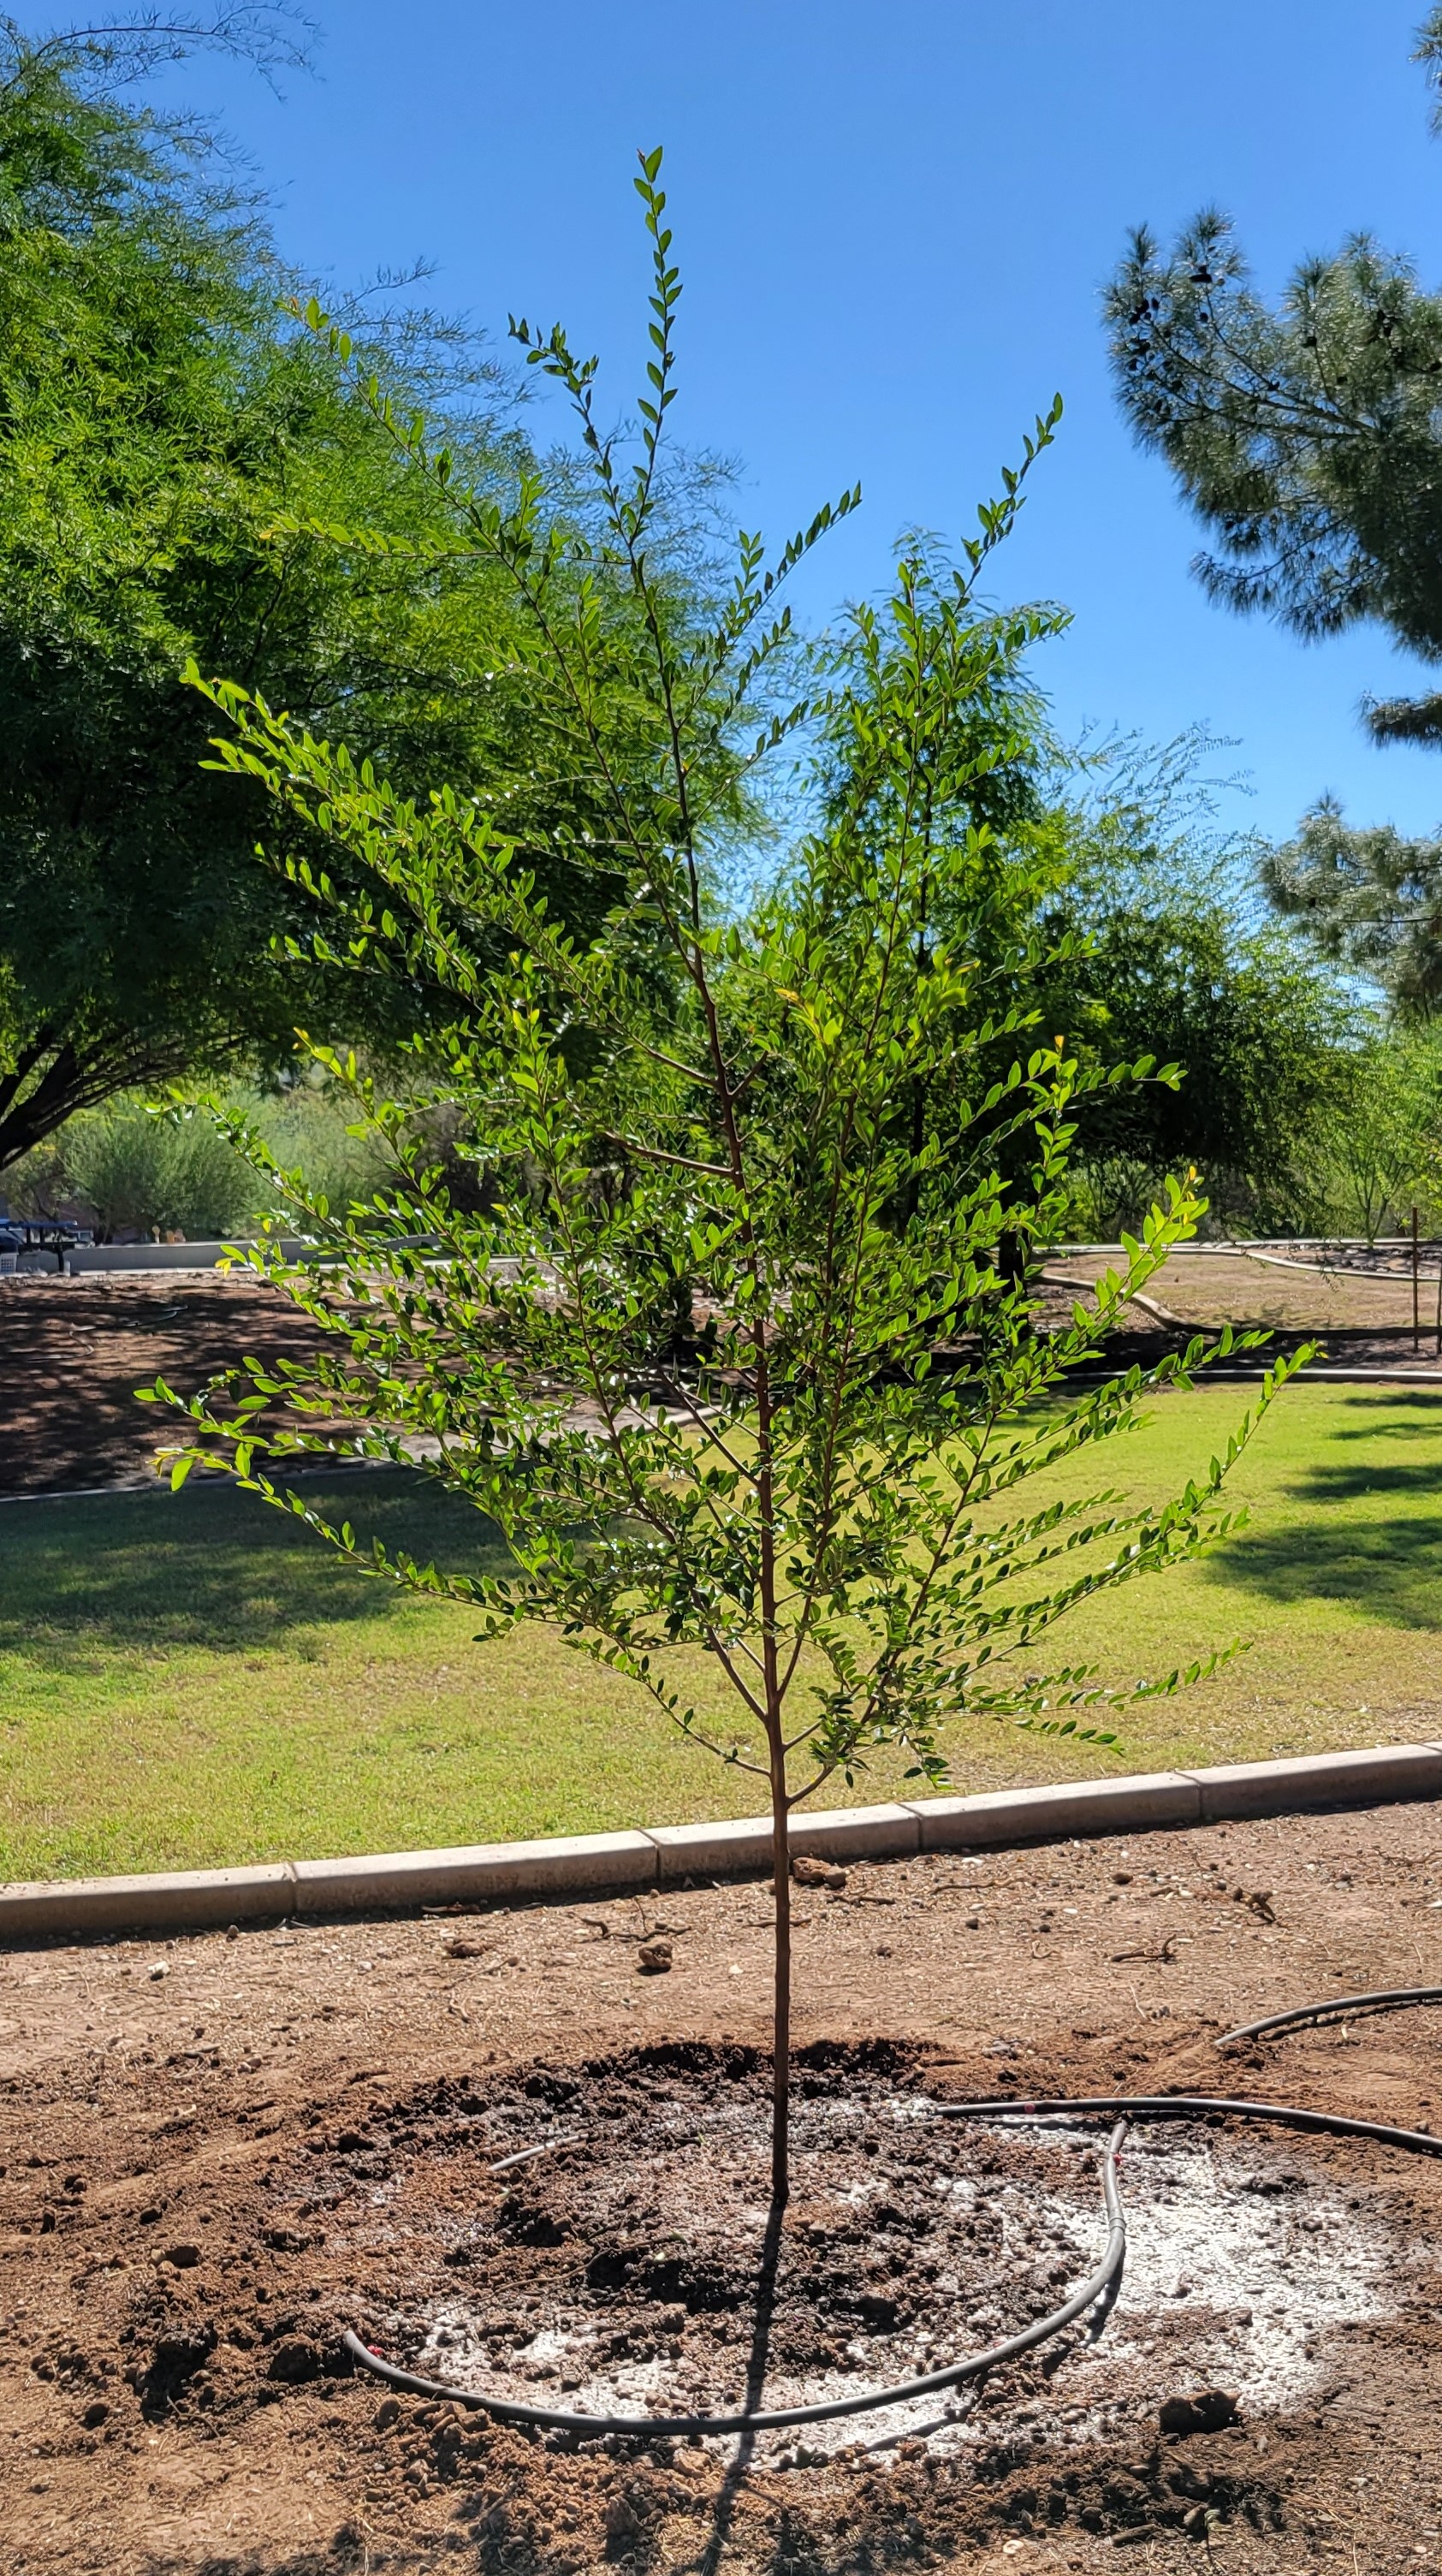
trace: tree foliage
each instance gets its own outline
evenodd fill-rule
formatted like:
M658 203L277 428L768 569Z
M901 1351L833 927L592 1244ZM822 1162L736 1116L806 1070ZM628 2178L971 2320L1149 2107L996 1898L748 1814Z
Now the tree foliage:
M1404 836L1391 826L1348 827L1336 800L1327 796L1304 817L1293 839L1264 854L1262 880L1276 913L1302 927L1319 953L1380 986L1403 1021L1431 1018L1442 1001L1442 841Z
M271 1371L248 1361L182 1402L189 1419L173 1472L213 1460L379 1576L473 1606L483 1638L538 1618L648 1693L664 1719L764 1786L773 1823L777 1922L774 2187L786 2193L790 1987L788 1833L798 1803L898 1743L921 1780L943 1777L945 1723L976 1711L1070 1733L1114 1697L1086 1667L1051 1661L1051 1631L1075 1603L1193 1554L1228 1526L1221 1490L1247 1425L1203 1478L1161 1506L1131 1509L1108 1487L1061 1500L1023 1487L1126 1429L1150 1386L1187 1382L1203 1346L1151 1373L1090 1378L1121 1305L1195 1222L1199 1202L1175 1185L1121 1269L1056 1337L1038 1334L1036 1270L1062 1210L1078 1100L1151 1076L1152 1063L1088 1068L1042 1033L968 935L967 896L999 859L989 825L955 823L998 748L960 750L1006 674L1007 633L977 607L975 587L1022 503L1025 470L1054 431L1044 420L945 584L904 563L890 608L862 618L845 684L818 708L766 715L780 584L854 495L824 510L769 565L759 538L742 536L734 586L709 634L678 634L657 591L648 549L674 377L678 280L656 153L637 180L653 251L651 354L634 454L597 426L594 364L576 359L563 334L516 326L529 358L570 394L602 507L600 527L562 542L466 483L408 432L413 467L447 492L462 544L506 574L576 769L604 777L623 892L591 939L557 925L533 870L489 811L446 789L417 804L235 682L210 682L220 768L269 797L284 837L296 815L336 853L336 870L304 871L335 953L433 979L451 998L445 1095L469 1103L485 1183L479 1213L461 1211L412 1137L412 1109L348 1066L360 1121L388 1141L402 1179L369 1209L336 1214L294 1173L283 1192L333 1266L264 1266L322 1328L318 1362ZM853 745L792 875L744 926L716 906L691 782L721 724L750 724L756 760L816 716ZM399 1559L328 1522L283 1482L287 1459L311 1452L419 1462L502 1530L514 1561L505 1577ZM633 596L635 769L609 762L596 643L602 561L622 566ZM708 1735L686 1691L688 1655L715 1662L731 1688L734 1730ZM649 980L633 963L640 922L674 969ZM503 972L487 962L496 930L510 949ZM347 899L347 863L376 891Z
M1442 295L1421 285L1414 264L1358 232L1335 255L1303 261L1275 304L1258 293L1229 220L1208 209L1165 251L1147 230L1139 230L1106 295L1112 360L1120 400L1141 442L1164 457L1212 541L1192 566L1212 597L1239 611L1266 614L1309 641L1370 621L1428 664L1442 660ZM1303 819L1294 838L1263 858L1262 883L1277 915L1304 930L1319 957L1376 981L1403 1017L1429 1014L1442 991L1438 847L1431 840L1347 825L1335 801L1323 797ZM1442 743L1442 691L1367 701L1365 718L1374 739ZM1442 9L1430 10L1415 50L1434 94L1434 130L1442 117ZM1288 1122L1282 1103L1272 1124L1280 1144Z
M423 986L303 966L293 946L303 907L253 860L263 801L204 770L205 713L181 677L192 654L322 730L343 719L405 793L444 775L463 793L478 776L560 912L595 921L606 902L604 871L560 856L602 823L592 787L557 761L555 729L494 570L456 546L443 494L381 427L351 368L301 323L259 209L219 182L205 138L122 104L91 54L28 44L0 25L0 728L0 1168L74 1112L131 1085L241 1059L272 1065L293 1047L296 1022L383 1048L424 1026L434 998ZM487 415L488 369L419 315L355 324L366 372L383 376L397 413L445 395L451 448L473 487L511 495L524 484L538 528L566 511L566 484L544 484L522 440ZM604 564L597 570L594 651L611 658L631 605ZM696 579L658 566L657 599L672 621L700 613ZM613 757L630 758L625 687L611 687L603 729ZM692 793L724 807L728 782L700 759ZM233 35L272 13L223 11Z
M1167 253L1145 227L1137 232L1106 296L1114 377L1123 406L1141 442L1163 456L1213 541L1192 566L1211 596L1240 611L1266 613L1308 640L1373 620L1426 662L1442 661L1442 297L1420 286L1413 263L1358 232L1334 256L1303 261L1275 306L1257 292L1229 220L1210 209L1197 217ZM1442 742L1442 693L1370 704L1366 719L1375 738ZM1422 32L1418 50L1433 76L1442 52L1442 18L1434 10Z
M1281 935L1264 933L1239 938L1224 908L1176 907L1145 916L1112 909L1097 924L1073 989L1073 1045L1084 1036L1110 1056L1156 1046L1183 1070L1177 1090L1151 1086L1139 1094L1108 1095L1080 1120L1079 1156L1100 1182L1110 1166L1114 1192L1124 1173L1130 1176L1113 1200L1107 1236L1121 1218L1130 1225L1170 1172L1192 1168L1206 1192L1214 1223L1223 1230L1288 1231L1307 1221L1309 1192L1302 1151L1311 1122L1335 1087L1340 1049L1329 987Z
M1355 1043L1339 1058L1328 1100L1302 1140L1302 1151L1311 1157L1314 1192L1326 1231L1375 1242L1380 1233L1405 1233L1414 1205L1433 1231L1442 1203L1442 1056L1432 1031L1396 1032L1374 1022L1357 1030Z
M1180 1082L1100 1094L1079 1116L1077 1228L1108 1239L1137 1222L1170 1173L1194 1169L1209 1200L1209 1224L1223 1230L1288 1231L1316 1214L1308 1136L1333 1098L1353 1035L1354 1005L1335 974L1291 932L1257 917L1257 844L1218 825L1215 781L1205 775L1208 738L1194 731L1154 754L1125 743L1099 754L1090 784L1049 811L1042 832L1054 851L1055 886L1042 918L1058 962L1047 966L1037 997L1046 1024L1068 1032L1069 1043L1103 1061L1151 1048L1180 1067Z

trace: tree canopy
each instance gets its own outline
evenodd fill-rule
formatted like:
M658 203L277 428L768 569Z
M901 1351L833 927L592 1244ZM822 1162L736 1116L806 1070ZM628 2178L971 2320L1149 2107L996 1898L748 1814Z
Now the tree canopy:
M1212 597L1239 611L1266 613L1309 640L1371 619L1427 662L1442 661L1442 424L1436 401L1442 365L1442 299L1419 287L1412 264L1359 235L1333 258L1303 263L1275 309L1256 292L1229 221L1210 210L1199 216L1168 254L1142 229L1107 293L1114 372L1124 408L1143 443L1163 455L1214 543L1194 558L1194 570ZM1442 693L1370 704L1366 719L1375 738L1442 742Z
M1192 568L1212 597L1239 612L1266 614L1307 641L1373 622L1426 664L1442 663L1442 296L1421 284L1414 263L1358 231L1334 255L1304 260L1275 304L1258 293L1229 219L1209 208L1165 251L1145 227L1136 232L1106 294L1114 382L1139 441L1164 458L1210 538ZM1325 797L1263 865L1263 885L1277 913L1304 928L1322 956L1374 978L1404 1013L1430 1012L1442 990L1442 864L1434 841L1405 839L1389 827L1354 829ZM1362 713L1373 739L1442 745L1442 689L1367 700ZM1434 94L1433 129L1442 133L1442 5L1420 27L1416 50Z
M1057 853L1042 924L1050 957L1038 993L1044 1023L1103 1058L1149 1050L1182 1068L1182 1082L1097 1094L1079 1115L1077 1155L1084 1184L1073 1223L1108 1238L1137 1223L1169 1174L1196 1167L1215 1224L1268 1231L1310 1222L1315 1194L1304 1140L1336 1090L1356 1014L1335 973L1288 930L1261 918L1255 892L1256 843L1220 827L1205 735L1196 730L1156 753L1126 743L1104 758L1096 778L1053 809L1043 829Z
M1303 819L1293 839L1264 854L1261 879L1276 912L1305 929L1320 954L1379 985L1403 1019L1430 1019L1442 1001L1442 840L1404 837L1391 825L1349 828L1335 799L1323 797Z
M481 777L557 911L585 923L608 901L605 866L580 871L558 852L584 839L597 785L566 767L500 585L456 550L437 483L410 472L393 424L425 396L475 488L528 496L538 535L565 513L565 477L543 478L480 368L399 315L397 332L357 321L360 375L302 322L259 207L219 182L205 139L124 104L89 61L0 27L0 723L8 752L0 782L0 1169L78 1110L128 1086L242 1059L272 1065L293 1046L296 1024L380 1045L425 1028L430 999L415 982L342 976L303 942L306 902L286 876L255 865L259 796L206 771L206 710L182 679L189 660L223 668L321 734L343 725L407 794L442 776L463 790ZM595 617L598 664L615 668L615 621L635 612L608 598L603 568ZM630 756L626 694L611 687L605 737L619 760ZM696 791L724 805L726 760L719 751ZM686 577L657 588L676 618L692 613ZM298 825L287 857L303 860L307 835Z
M1139 229L1106 294L1112 361L1120 400L1141 442L1164 457L1213 542L1192 567L1212 596L1237 610L1266 613L1310 640L1370 619L1427 662L1442 661L1442 297L1420 285L1413 263L1358 231L1335 255L1302 261L1275 306L1257 292L1230 221L1212 208L1199 214L1167 253L1146 228ZM1442 742L1442 692L1369 704L1366 719L1375 738ZM1442 9L1434 9L1420 34L1418 51L1435 85L1442 60Z

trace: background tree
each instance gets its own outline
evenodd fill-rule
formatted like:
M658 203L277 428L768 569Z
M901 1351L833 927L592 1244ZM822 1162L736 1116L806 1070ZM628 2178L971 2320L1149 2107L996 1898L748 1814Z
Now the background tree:
M954 566L935 541L907 541L890 597L857 606L817 655L823 681L811 738L816 806L824 828L863 836L876 848L914 827L933 854L929 881L920 889L919 948L964 946L978 978L967 997L974 1010L980 992L999 1026L989 1051L939 1052L894 1105L913 1154L938 1106L928 1096L965 1065L965 1079L997 1088L994 1160L1002 1177L1030 1149L1010 1128L1005 1080L1015 1048L1009 1014L1033 1009L1040 970L1055 971L1068 938L1043 922L1044 906L1067 862L1048 830L1047 790L1063 756L1028 664L1034 647L1066 631L1070 613L1050 602L995 611L977 604L973 565ZM915 775L896 772L891 738L877 711L912 690L920 657L932 701L924 752ZM771 919L778 892L774 884L761 899L758 921ZM798 886L809 868L808 842L795 863ZM1020 1254L1003 1239L1004 1258Z
M1442 356L1442 300L1418 287L1411 265L1359 235L1335 258L1304 263L1275 310L1255 292L1229 223L1207 211L1163 255L1150 233L1140 230L1107 295L1114 375L1124 408L1142 442L1162 454L1216 544L1192 565L1210 595L1236 610L1267 613L1308 641L1372 619L1425 661L1442 661L1442 442L1435 397ZM1370 705L1367 720L1375 737L1442 741L1442 695Z
M350 976L283 950L302 913L287 883L253 864L262 801L204 770L205 713L180 676L190 655L237 676L321 731L343 718L404 791L481 777L561 915L596 920L607 903L605 871L559 855L606 830L591 790L557 761L555 729L494 569L457 550L439 485L414 473L346 368L284 307L295 282L281 269L259 208L220 182L206 136L125 105L114 90L112 51L57 41L37 48L0 22L0 729L0 1170L76 1111L133 1085L241 1060L263 1070L290 1052L295 1022L384 1049L423 1028L434 997L418 986ZM494 419L494 372L420 315L362 332L396 406L442 401L451 451L471 487L514 495L523 487L542 522L571 506L564 475L543 479L519 434ZM656 598L672 621L701 614L702 596L673 520L656 531L672 571ZM596 652L605 661L633 608L604 563L598 566ZM611 686L603 722L613 757L629 759L625 689ZM711 809L725 808L729 783L702 766L692 792Z
M1139 441L1164 457L1213 542L1192 564L1210 596L1239 611L1267 614L1307 641L1371 620L1428 664L1442 659L1442 297L1420 285L1413 264L1359 232L1335 256L1304 261L1275 306L1258 295L1229 221L1214 209L1200 214L1166 253L1143 227L1113 279L1106 298L1114 382ZM1437 864L1434 846L1383 830L1349 830L1335 806L1324 800L1267 868L1267 886L1281 912L1306 924L1324 953L1376 973L1404 1007L1430 1007L1442 978L1435 937ZM1442 744L1442 692L1367 701L1363 716L1374 739ZM1433 130L1442 129L1442 9L1431 10L1416 45L1434 94Z
M1415 1204L1429 1230L1436 1224L1442 1140L1442 1050L1433 1031L1392 1029L1376 1020L1359 1022L1351 1046L1339 1055L1328 1099L1298 1144L1309 1165L1314 1197L1325 1230L1374 1242L1380 1234L1405 1234Z
M992 1010L1022 1009L1094 1068L1154 1051L1179 1079L1092 1091L1077 1107L1072 1231L1109 1240L1141 1223L1171 1174L1196 1169L1214 1228L1272 1232L1323 1221L1314 1125L1345 1089L1357 1007L1337 976L1295 937L1258 916L1255 842L1219 829L1208 738L1197 730L1154 753L1126 740L1070 752L1056 740L1027 662L1033 647L1066 625L1065 612L1043 607L977 618L968 633L974 650L985 626L994 672L973 702L955 712L959 738L940 757L924 783L932 831L948 856L935 872L931 936L963 943L979 964ZM851 793L873 809L867 763L874 757L872 707L883 698L900 645L894 615L860 612L854 635L831 664L846 685L829 699L821 739L830 813ZM909 614L937 593L938 565L926 560ZM998 1040L987 1065L994 1079L1006 1073L1008 1041Z
M1387 825L1359 829L1347 826L1335 799L1323 798L1303 819L1294 838L1262 855L1261 879L1276 913L1302 927L1316 951L1380 987L1402 1021L1429 1020L1442 1000L1442 843L1428 838L1408 838Z
M708 1749L764 1782L772 1816L776 1903L773 2189L786 2196L790 2002L789 1823L798 1803L887 1743L906 1747L917 1777L939 1778L943 1722L979 1710L1069 1732L1103 1694L1083 1667L1037 1668L1052 1627L1075 1602L1189 1555L1227 1526L1218 1496L1239 1443L1164 1508L1126 1511L1114 1495L1022 1501L1023 1483L1125 1428L1149 1386L1185 1380L1202 1352L1065 1396L1069 1373L1095 1360L1121 1303L1195 1221L1199 1203L1179 1187L1097 1301L1051 1340L1036 1332L1035 1268L1058 1223L1077 1099L1149 1069L1083 1069L1015 1007L988 1009L989 970L970 942L940 932L958 867L975 883L989 827L958 837L933 779L968 786L955 748L1005 672L1004 635L974 607L974 585L1021 503L1014 474L948 586L905 563L888 617L865 621L846 720L867 746L773 898L742 928L715 904L691 777L739 732L759 759L789 728L763 716L778 582L836 515L828 509L766 570L759 540L743 536L733 593L709 634L678 634L653 583L649 546L680 292L655 153L638 181L654 252L652 356L634 461L596 427L594 367L518 325L527 354L570 392L602 506L603 527L569 538L464 486L414 438L407 453L448 494L461 542L508 577L578 773L605 776L625 892L591 942L557 928L524 857L469 798L439 791L419 807L235 683L213 683L220 766L271 798L284 833L296 815L378 889L359 902L303 866L337 952L432 977L451 996L447 1096L469 1102L488 1186L468 1216L409 1139L413 1111L355 1073L358 1114L396 1156L400 1185L339 1220L294 1173L288 1203L333 1253L330 1277L261 1258L322 1329L320 1360L274 1373L248 1362L188 1400L189 1438L173 1469L212 1459L381 1576L473 1605L485 1636L539 1618L649 1693L666 1719L706 1741L685 1685L688 1654L713 1658L733 1692L734 1728ZM423 1432L424 1466L505 1534L515 1571L500 1579L369 1551L275 1481L298 1451L410 1460ZM610 763L594 642L602 561L620 563L633 593L635 774ZM672 958L672 975L647 981L631 964L641 914ZM485 962L498 925L512 952L501 972ZM377 1259L375 1218L398 1239Z
M1442 438L1435 393L1442 362L1442 299L1420 288L1412 264L1358 233L1333 258L1304 261L1275 308L1258 296L1227 218L1212 209L1199 215L1166 255L1146 228L1138 230L1105 298L1114 375L1123 407L1142 443L1162 453L1217 546L1193 561L1211 595L1242 611L1263 611L1309 640L1372 619L1425 660L1442 660ZM1442 695L1371 705L1367 719L1375 737L1442 741ZM1432 67L1442 58L1442 11L1431 13L1418 49Z
M1067 1030L1070 1045L1101 1061L1151 1048L1181 1069L1179 1083L1100 1093L1078 1113L1076 1229L1110 1239L1138 1222L1170 1173L1195 1168L1209 1201L1209 1225L1222 1231L1287 1232L1318 1216L1309 1136L1339 1091L1357 1010L1336 974L1291 933L1267 921L1256 898L1257 846L1250 837L1220 830L1206 735L1194 731L1154 754L1132 743L1102 747L1090 777L1051 808L1044 823L1055 884L1042 918L1058 962L1046 966L1034 995L1045 1025Z
M1285 938L1264 932L1240 936L1223 908L1179 906L1144 917L1112 908L1097 924L1071 982L1071 1044L1124 1058L1140 1044L1155 1046L1182 1070L1179 1087L1103 1096L1079 1114L1078 1161L1102 1240L1134 1226L1172 1170L1195 1170L1216 1230L1267 1233L1304 1229L1315 1211L1304 1149L1310 1127L1338 1089L1340 1048L1329 986Z

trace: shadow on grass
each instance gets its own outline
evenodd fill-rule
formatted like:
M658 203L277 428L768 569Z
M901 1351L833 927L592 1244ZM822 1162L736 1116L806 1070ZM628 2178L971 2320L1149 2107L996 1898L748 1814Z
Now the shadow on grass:
M99 1650L204 1648L223 1654L284 1646L304 1631L335 1629L395 1613L408 1596L341 1559L305 1524L234 1488L191 1481L175 1496L164 1489L71 1501L13 1503L0 1507L0 1648L55 1669L91 1664ZM493 1523L422 1477L399 1472L304 1482L305 1496L335 1524L349 1519L363 1548L372 1537L453 1571L501 1573L509 1559Z
M1211 1580L1260 1593L1274 1602L1335 1601L1355 1606L1381 1625L1414 1630L1442 1629L1442 1395L1391 1389L1350 1395L1344 1420L1329 1430L1326 1448L1307 1472L1288 1481L1286 1523L1264 1509L1238 1544L1205 1563ZM1376 1454L1384 1442L1413 1443L1426 1440L1430 1454L1386 1457ZM1366 1441L1374 1450L1368 1459L1351 1452L1350 1444Z
M1366 1439L1433 1439L1442 1444L1442 1387L1435 1392L1394 1388L1350 1395L1344 1400L1347 1415L1357 1417L1338 1426L1330 1436L1338 1442ZM1438 1480L1442 1482L1442 1456L1439 1456Z

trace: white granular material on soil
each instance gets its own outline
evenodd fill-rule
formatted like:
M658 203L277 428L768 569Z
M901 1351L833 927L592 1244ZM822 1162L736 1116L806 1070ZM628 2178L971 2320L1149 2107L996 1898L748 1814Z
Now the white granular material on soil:
M979 2404L974 2387L946 2390L897 2406L757 2437L757 2460L818 2460L827 2453L920 2435L939 2453L1020 2435L1042 2447L1070 2445L1151 2426L1166 2398L1218 2387L1235 2396L1244 2419L1255 2423L1315 2393L1335 2368L1335 2340L1346 2328L1395 2310L1415 2251L1277 2136L1217 2139L1133 2131L1120 2164L1129 2245L1120 2290L1109 2310L1073 2326L1044 2398ZM672 2354L611 2360L605 2318L565 2312L499 2357L476 2310L459 2297L429 2304L425 2342L413 2365L420 2373L510 2398L590 2414L731 2411L738 2391L679 2389ZM1055 2304L1098 2262L1106 2234L1093 2157L1059 2189L1052 2183L937 2177L935 2188L964 2207L984 2194L1004 2223L999 2278L1034 2267L1040 2249L1059 2260ZM852 2373L767 2377L762 2407L811 2404L858 2393L858 2369L879 2388L942 2367L999 2338L1001 2312L983 2301L967 2313L968 2342L952 2347L921 2327L851 2342ZM1053 2178L1057 2150L1096 2146L1095 2133L1009 2120L1007 2132L1046 2141ZM864 2201L877 2186L863 2174L839 2197ZM892 2116L909 2123L918 2107L898 2100Z

